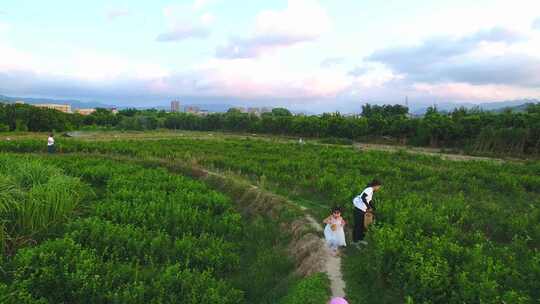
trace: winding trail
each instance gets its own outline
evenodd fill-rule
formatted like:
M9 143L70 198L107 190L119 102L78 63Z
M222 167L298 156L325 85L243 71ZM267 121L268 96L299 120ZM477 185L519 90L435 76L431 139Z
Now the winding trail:
M355 149L361 151L371 151L396 152L405 151L403 152L414 154L431 156L438 157L445 160L458 161L490 161L500 163L511 161L516 162L523 161L515 158L501 158L489 157L477 156L462 154L445 153L441 149L421 147L400 146L396 145L373 144L371 143L355 143L354 146Z
M327 245L326 247L326 242L324 242L325 246L325 250L321 251L326 255L323 257L324 269L330 280L331 286L331 291L332 297L345 297L345 286L346 286L341 269L341 257L332 255ZM306 218L314 229L318 232L322 234L323 230L322 225L315 220L312 216L306 213ZM301 210L306 210L306 208L302 206Z

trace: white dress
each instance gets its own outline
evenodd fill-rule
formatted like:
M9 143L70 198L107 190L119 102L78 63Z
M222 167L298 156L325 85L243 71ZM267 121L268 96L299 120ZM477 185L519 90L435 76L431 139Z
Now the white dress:
M332 216L331 216L329 225L328 223L324 230L325 240L326 238L327 244L331 247L333 247L346 246L345 236L342 218L337 218L337 219ZM336 229L334 232L331 228L332 224L336 225Z

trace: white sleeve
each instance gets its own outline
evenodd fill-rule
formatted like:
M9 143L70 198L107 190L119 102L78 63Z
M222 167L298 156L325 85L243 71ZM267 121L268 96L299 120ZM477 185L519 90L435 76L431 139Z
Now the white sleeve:
M373 195L373 188L371 187L369 187L365 189L364 192L365 194L366 192L367 196L366 200L369 202L371 202Z
M365 189L364 191L353 199L353 203L355 207L365 212L367 210L367 206L365 204L362 200L361 198L364 193L366 193Z

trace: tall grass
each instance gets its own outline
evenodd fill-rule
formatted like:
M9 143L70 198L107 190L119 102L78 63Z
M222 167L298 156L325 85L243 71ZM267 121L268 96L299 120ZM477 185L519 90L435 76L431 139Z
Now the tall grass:
M9 238L8 231L11 222L14 217L14 215L17 211L18 206L18 202L23 201L24 194L18 187L11 177L4 175L0 175L0 250L3 254L6 248L6 243Z
M81 202L91 194L90 188L84 185L79 179L63 175L62 171L58 168L25 158L4 155L0 157L0 251L9 254L24 244L35 241L71 217Z

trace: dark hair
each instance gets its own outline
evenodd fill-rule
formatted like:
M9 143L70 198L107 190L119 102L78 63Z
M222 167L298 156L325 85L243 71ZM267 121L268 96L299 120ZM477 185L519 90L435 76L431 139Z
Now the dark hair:
M342 213L342 208L340 206L336 206L331 209L332 214L336 212L338 212Z
M381 181L377 179L374 179L366 186L370 187L381 186L382 184L382 182Z

